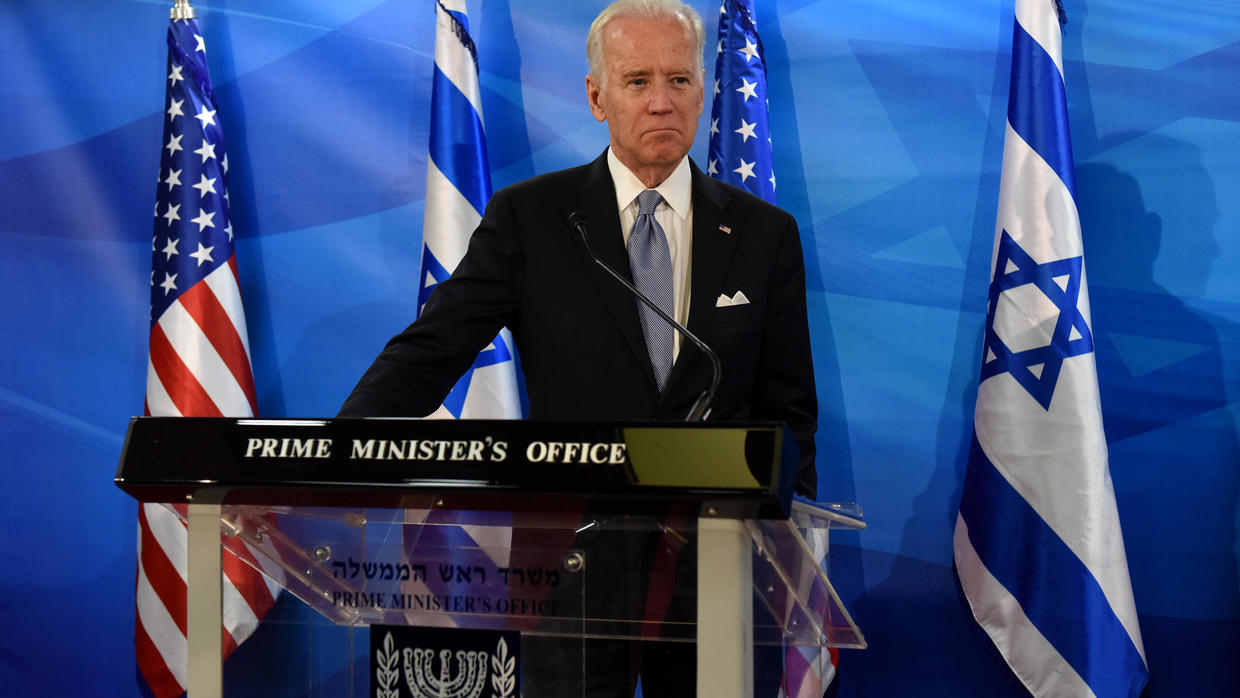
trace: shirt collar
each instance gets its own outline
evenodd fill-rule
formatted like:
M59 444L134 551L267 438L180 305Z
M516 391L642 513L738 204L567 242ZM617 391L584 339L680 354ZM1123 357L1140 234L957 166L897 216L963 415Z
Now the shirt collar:
M691 176L688 159L686 155L669 176L655 188L660 194L676 216L683 220L689 214L691 198ZM618 209L622 211L630 205L647 187L614 154L610 147L607 153L608 166L616 190Z

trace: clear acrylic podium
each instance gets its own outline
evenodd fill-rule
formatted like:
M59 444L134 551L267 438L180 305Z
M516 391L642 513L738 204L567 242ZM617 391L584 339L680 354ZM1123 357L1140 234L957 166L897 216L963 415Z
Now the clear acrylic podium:
M315 694L313 677L307 695L388 696L585 696L598 674L634 672L609 660L637 641L696 657L698 696L752 696L756 657L812 657L827 647L865 648L865 640L832 588L826 572L829 530L865 527L855 505L817 505L791 499L796 447L781 426L770 424L431 422L407 420L263 420L134 418L115 482L141 501L176 503L189 528L189 698L222 695L220 617L220 535L245 542L255 565L305 606L316 624L343 639L306 663L310 675L334 670L337 681ZM466 665L448 656L421 655L392 646L393 629L405 626L506 631L522 661L518 670L501 660L511 648L497 646L464 686Z

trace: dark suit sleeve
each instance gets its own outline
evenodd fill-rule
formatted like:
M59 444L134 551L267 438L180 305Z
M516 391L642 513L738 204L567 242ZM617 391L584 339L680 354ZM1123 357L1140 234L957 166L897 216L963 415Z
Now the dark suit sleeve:
M417 321L391 339L345 400L338 417L395 416L424 416L434 411L476 357L514 317L523 271L523 257L513 221L510 198L502 190L493 197L479 226L471 236L467 251L451 277L434 290Z
M796 491L811 498L816 498L815 441L818 410L808 324L804 264L799 234L795 221L788 215L787 224L780 233L774 274L771 281L770 300L763 335L753 405L755 416L785 422L795 437L801 452Z

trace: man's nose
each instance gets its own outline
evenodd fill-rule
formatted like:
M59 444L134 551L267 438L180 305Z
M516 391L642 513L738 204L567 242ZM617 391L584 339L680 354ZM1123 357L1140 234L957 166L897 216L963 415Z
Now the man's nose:
M656 84L650 95L650 99L648 105L648 112L656 114L670 112L673 108L673 102L671 98L670 89L666 84Z

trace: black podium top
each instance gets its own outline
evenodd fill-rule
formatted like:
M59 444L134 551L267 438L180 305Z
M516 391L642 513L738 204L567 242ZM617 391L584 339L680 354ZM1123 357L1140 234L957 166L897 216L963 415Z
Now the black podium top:
M369 506L407 508L432 496L435 505L459 509L540 510L565 499L584 500L592 510L627 514L658 512L674 501L692 503L717 516L744 518L776 518L788 516L797 468L797 446L785 427L776 423L558 422L505 420L324 419L320 420L136 417L130 422L115 484L140 501L183 502L196 493L211 489L230 503L315 506Z

